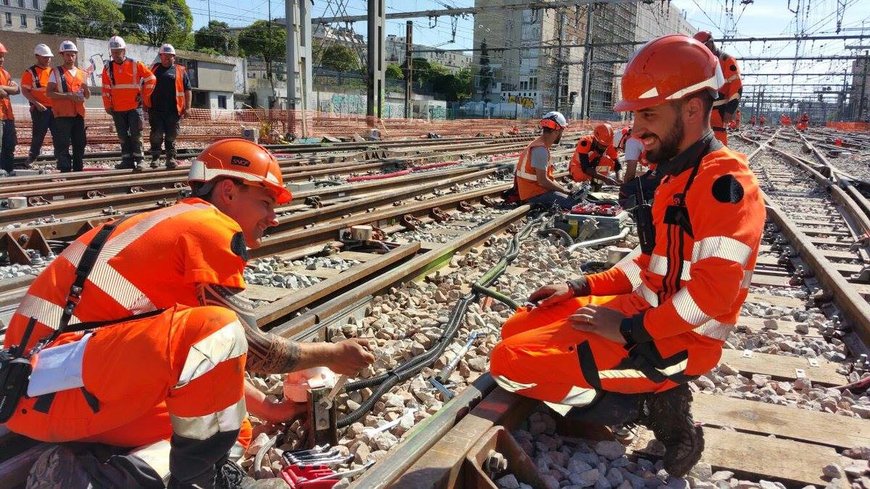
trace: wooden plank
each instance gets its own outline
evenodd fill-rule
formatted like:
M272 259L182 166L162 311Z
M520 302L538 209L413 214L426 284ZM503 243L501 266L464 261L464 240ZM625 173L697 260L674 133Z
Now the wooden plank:
M772 434L778 437L804 441L843 449L847 448L870 445L870 423L863 419L847 417L840 415L760 402L715 395L695 394L692 406L694 419L705 424L762 434Z
M368 253L352 251L342 251L336 255L342 259L349 260L356 260L362 262L369 261L381 255L373 253Z
M774 319L769 319L740 316L738 320L737 324L748 328L755 333L764 330L772 330L785 335L808 337L821 337L820 332L816 329L811 329L809 333L805 334L799 334L796 330L797 325L801 323L793 321Z
M711 465L714 471L725 470L756 475L761 479L774 478L801 484L814 484L822 487L828 484L822 477L822 470L827 464L836 463L843 467L845 461L833 448L795 441L704 427L705 448L701 460ZM654 437L648 429L641 428L636 439L628 449L635 454L661 454L647 445Z
M254 300L259 300L272 302L292 293L294 293L292 289L281 288L252 284L246 286L245 291L248 298Z
M751 358L744 357L742 351L728 349L724 349L720 363L725 363L749 377L752 373L768 375L776 379L796 380L796 368L804 371L807 378L814 383L833 386L845 385L849 382L846 377L836 372L837 364L821 358L815 359L819 362L819 367L812 367L806 358L793 357L753 352Z
M751 284L758 286L792 287L789 283L790 277L786 276L777 276L753 273Z
M750 292L747 297L746 302L753 303L763 303L782 307L797 308L804 307L806 303L802 300L797 298Z

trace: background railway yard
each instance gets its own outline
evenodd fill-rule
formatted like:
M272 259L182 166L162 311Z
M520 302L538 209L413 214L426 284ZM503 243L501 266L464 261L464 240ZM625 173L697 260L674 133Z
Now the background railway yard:
M488 372L488 352L498 340L501 323L512 313L511 300L521 304L537 286L608 268L638 244L633 229L602 244L570 242L551 230L549 214L501 203L501 193L510 186L517 154L533 138L532 134L273 146L295 199L278 210L278 224L254 253L245 274L261 328L298 340L338 340L348 337L369 337L378 355L375 364L343 387L331 410L283 424L255 423L255 440L240 463L254 477L277 477L283 469L281 453L331 441L350 461L337 471L365 468L354 480L342 479L339 486L364 487L640 488L644 487L759 488L794 487L870 488L870 362L867 345L870 340L870 207L870 136L816 128L802 134L789 128L744 131L731 135L731 147L748 155L765 195L769 216L749 295L736 330L727 341L719 367L692 383L694 418L705 428L706 448L702 460L686 479L669 478L660 463L661 447L643 427L625 432L563 419L547 407L496 388ZM6 322L32 279L70 240L107 219L173 204L185 188L186 162L178 170L135 173L111 170L1 178L0 200L28 205L0 211L0 317ZM18 487L45 446L7 432L0 441L0 487ZM253 378L269 395L282 396L283 377ZM564 171L576 133L553 156ZM117 155L89 154L95 170ZM312 392L312 407L323 392Z

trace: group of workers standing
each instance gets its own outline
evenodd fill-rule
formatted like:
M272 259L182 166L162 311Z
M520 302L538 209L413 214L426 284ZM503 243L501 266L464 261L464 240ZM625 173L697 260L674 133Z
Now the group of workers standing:
M29 102L32 125L32 137L25 168L30 168L40 155L46 134L51 133L58 171L82 171L86 143L85 102L92 95L87 80L90 72L78 66L78 48L71 40L60 42L58 52L63 62L52 67L53 52L47 44L37 44L34 49L35 63L22 73L20 86L2 66L8 49L0 42L0 150L0 168L8 174L14 174L13 159L17 138L10 97L20 92ZM180 120L189 114L192 98L190 79L185 68L175 63L177 53L171 44L163 44L159 49L160 62L149 66L126 56L126 42L119 36L114 36L107 42L112 58L104 64L102 75L102 101L106 113L111 115L121 148L121 160L116 169L142 170L144 156L142 134L146 110L150 121L151 167L158 168L162 147L165 143L166 169L177 168L175 141L179 132Z
M139 214L90 230L64 250L34 281L11 320L3 343L30 361L29 395L5 401L16 403L6 424L12 431L48 442L87 441L115 448L108 457L85 456L68 446L56 446L41 456L29 476L37 482L47 480L57 487L87 487L78 480L106 480L118 487L240 487L242 477L230 458L233 446L251 443L247 411L265 420L282 421L304 413L307 407L287 401L271 403L245 379L245 372L274 374L322 364L349 376L375 361L364 339L334 343L298 343L260 330L252 302L246 297L243 273L249 250L259 246L265 230L276 224L275 206L290 202L276 158L261 146L246 140L224 139L209 145L193 162L188 177L192 195L173 206ZM630 59L621 82L622 98L614 110L634 112L633 130L617 143L638 162L653 161L660 181L645 222L652 237L612 270L541 287L528 299L537 306L520 309L504 324L491 358L491 375L502 388L544 401L558 412L583 419L603 414L628 413L619 422L637 421L648 426L665 446L664 467L673 476L684 476L699 459L704 447L703 431L692 421L689 382L714 368L746 298L761 239L766 209L746 157L725 147L711 123L711 113L729 105L716 103L726 82L720 57L696 38L670 34L647 43ZM522 200L561 205L569 190L555 180L549 147L558 143L568 123L562 114L552 111L541 120L542 133L519 157L515 179ZM573 178L617 184L613 129L603 124L579 143ZM136 116L129 113L126 77L149 79L151 71L119 54L106 102L118 125L134 140ZM137 165L137 145L128 143L129 161Z

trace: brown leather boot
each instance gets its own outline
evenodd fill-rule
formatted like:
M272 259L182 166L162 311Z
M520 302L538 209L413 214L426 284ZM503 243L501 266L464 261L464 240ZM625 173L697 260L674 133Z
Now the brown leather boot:
M695 425L690 410L692 395L688 385L684 384L665 392L649 395L645 403L645 409L639 421L652 430L658 440L664 444L666 450L663 460L665 470L673 477L684 477L700 459L704 448L703 432L700 426Z

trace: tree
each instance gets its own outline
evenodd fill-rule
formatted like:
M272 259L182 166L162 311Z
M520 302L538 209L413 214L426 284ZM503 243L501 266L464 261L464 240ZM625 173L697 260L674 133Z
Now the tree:
M443 94L447 101L459 101L468 99L471 94L471 70L466 68L460 71L456 74L447 73L435 75L432 80L432 87L434 91Z
M401 66L394 63L389 63L385 71L385 75L386 79L400 80L404 78L404 74Z
M221 21L211 20L208 25L201 28L195 32L194 37L196 50L224 55L236 55L238 51L238 40L231 32L227 23Z
M322 53L321 60L321 67L343 72L360 71L359 57L353 49L341 44L334 43L325 48Z
M286 55L286 34L284 26L264 20L259 20L242 30L239 34L238 42L239 48L243 50L247 56L254 56L262 58L266 65L266 71L274 94L274 80L272 63L277 60L282 60Z
M43 23L41 33L48 34L64 35L70 37L107 38L118 32L124 21L124 17L114 0L49 0L43 14Z
M124 0L121 10L128 25L127 32L143 42L153 46L158 46L164 43L182 44L192 29L193 18L189 8L184 0Z
M487 100L489 96L493 81L493 71L491 67L486 40L483 38L480 48L480 86L483 100Z

